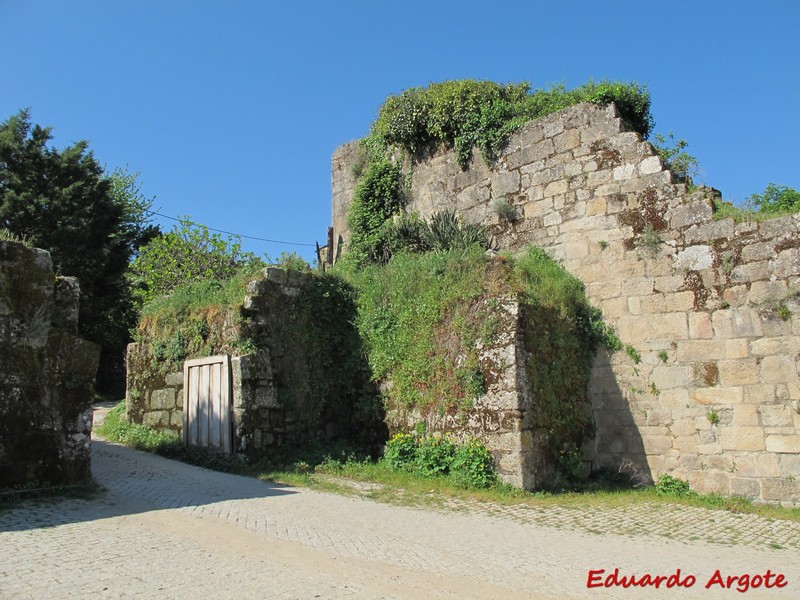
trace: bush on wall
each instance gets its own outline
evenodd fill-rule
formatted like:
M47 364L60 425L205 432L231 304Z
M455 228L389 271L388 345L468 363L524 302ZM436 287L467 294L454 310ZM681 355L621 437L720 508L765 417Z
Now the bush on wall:
M529 121L582 102L603 105L614 102L625 120L646 139L653 126L649 94L644 86L609 81L591 82L570 91L561 85L532 91L528 83L500 84L486 81L460 80L431 84L424 88L412 88L387 99L382 106L369 134L362 142L362 163L358 167L359 178L349 214L350 238L346 259L358 265L388 261L399 240L404 241L404 234L414 235L413 227L420 225L406 220L402 229L392 228L389 220L402 212L404 192L410 178L402 173L403 151L413 161L423 155L440 149L453 150L461 167L466 169L472 157L473 148L477 147L487 162L493 162L511 134ZM412 243L404 249L414 249Z

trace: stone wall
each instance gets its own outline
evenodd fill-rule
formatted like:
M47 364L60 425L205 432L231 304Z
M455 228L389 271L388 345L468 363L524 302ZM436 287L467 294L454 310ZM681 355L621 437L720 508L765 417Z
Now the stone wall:
M79 288L74 278L55 278L50 253L14 242L0 241L0 487L28 482L70 483L90 478L92 403L100 347L77 337Z
M529 245L541 246L585 283L588 294L630 350L596 355L589 392L597 430L594 447L587 456L595 467L623 468L633 478L646 481L665 473L688 479L696 491L738 494L767 501L800 502L800 336L800 306L797 295L800 278L800 215L751 224L714 219L712 199L720 193L710 188L691 189L674 181L650 145L621 120L614 106L579 105L528 124L512 137L503 153L491 169L476 155L467 171L460 169L452 152L442 153L414 166L408 209L427 217L437 210L454 209L467 221L486 225L499 247L519 252ZM356 183L352 166L358 159L358 144L341 146L333 155L333 224L336 234L348 239L347 210ZM519 218L511 222L502 221L492 206L500 198L515 206Z
M482 441L494 456L498 473L503 481L518 487L533 488L542 483L551 473L551 466L543 461L535 431L528 420L522 418L529 410L533 400L527 374L527 361L534 359L525 352L523 317L524 309L515 298L507 297L497 299L497 333L490 344L478 342L478 360L481 370L485 375L485 392L474 400L472 408L456 413L423 412L391 404L387 408L386 420L390 434L413 431L417 424L424 423L426 432L435 434L446 433L461 441L468 437L476 438Z
M231 392L234 451L256 457L270 453L282 445L302 445L321 437L335 437L360 424L350 422L350 415L337 410L329 398L321 397L313 382L328 375L320 356L336 354L336 347L320 348L326 341L314 334L314 323L310 322L307 307L312 290L318 281L316 275L268 267L261 276L249 282L241 304L230 308L225 319L224 334L219 336L223 345L212 349L209 355L228 354L245 339L250 350L246 355L231 355ZM164 367L154 355L150 344L138 343L129 345L126 406L129 420L161 430L168 429L181 433L183 425L184 377L182 372ZM345 328L353 328L352 322L339 324ZM239 322L242 326L232 327L231 322Z

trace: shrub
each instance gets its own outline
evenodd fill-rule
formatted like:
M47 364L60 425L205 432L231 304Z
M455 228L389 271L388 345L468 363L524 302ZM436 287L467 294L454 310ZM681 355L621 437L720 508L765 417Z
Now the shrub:
M281 252L280 256L275 260L274 264L279 267L287 271L307 272L311 270L311 267L309 263L295 252L287 253L289 252Z
M762 194L753 193L745 202L761 213L770 214L789 214L800 211L800 192L792 188L769 183Z
M498 482L493 457L484 444L474 438L461 445L456 445L449 436L436 436L420 437L407 433L397 433L387 442L384 457L385 461L393 468L412 471L421 476L426 477L448 476L458 487L471 488L486 488Z
M456 446L450 437L442 436L429 436L419 440L416 448L415 465L416 470L424 476L428 476L445 475L450 471L451 465L456 455Z
M531 91L528 83L500 84L486 81L461 80L430 84L424 88L411 88L396 96L389 97L380 108L379 115L372 127L372 135L386 146L401 146L413 156L442 147L453 149L462 168L466 168L471 158L473 147L478 147L487 162L492 162L502 148L509 134L526 122L579 103L586 102L602 105L615 101L621 114L633 128L647 138L653 125L650 109L650 97L644 86L605 81L591 82L570 91L561 85L547 89Z
M130 277L134 284L136 295L143 304L171 293L179 287L196 282L208 280L223 281L231 278L244 269L253 269L263 267L263 262L253 254L242 251L240 240L234 237L224 238L218 234L212 234L207 227L193 223L185 217L172 231L156 237L140 249L138 256L132 265Z
M516 207L507 200L502 198L497 200L493 204L493 211L497 214L499 219L504 222L511 223L515 222L519 217Z
M402 175L400 167L384 157L372 161L365 173L359 181L350 206L349 219L351 234L348 250L349 257L358 265L363 265L369 262L382 262L384 258L384 246L382 234L386 221L399 212L402 205L401 189Z
M654 149L663 162L666 167L670 169L678 182L687 183L691 184L692 180L699 172L699 164L696 158L685 151L689 144L684 140L675 140L673 133L670 132L667 137L657 133L651 143Z
M661 495L677 497L690 497L697 494L691 490L688 482L671 476L666 474L662 474L655 485L655 487L657 494Z
M456 485L467 488L471 487L482 488L490 487L498 481L493 457L486 447L478 440L472 439L457 449L450 467L450 477Z
M414 435L405 433L397 433L388 441L385 448L384 457L390 466L398 469L411 470L415 462L417 446L417 439Z
M463 250L476 245L484 249L489 248L489 242L485 228L478 225L466 223L460 223L454 211L441 211L433 214L426 227L422 229L423 240L432 250L445 251L459 249Z

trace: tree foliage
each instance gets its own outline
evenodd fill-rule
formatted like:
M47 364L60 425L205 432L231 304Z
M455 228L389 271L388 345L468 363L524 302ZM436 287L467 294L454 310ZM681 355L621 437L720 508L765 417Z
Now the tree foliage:
M746 202L761 213L773 214L774 213L792 213L800 211L800 192L790 187L769 183L762 194L753 193Z
M0 125L0 226L25 239L33 245L50 251L57 274L77 277L81 286L80 329L84 337L102 345L101 371L105 371L110 361L120 358L128 339L128 332L135 320L125 274L132 256L140 245L155 233L155 229L147 224L147 211L151 203L140 194L135 175L122 170L107 174L88 148L87 142L79 141L61 150L49 146L52 136L50 128L32 124L29 111L23 110Z
M263 266L263 262L253 254L242 250L239 238L233 237L224 238L219 234L212 234L207 227L193 223L187 218L183 218L171 231L156 237L141 248L131 270L131 279L134 284L137 298L144 302L169 294L177 287L201 280L214 280L221 281L229 279L245 268Z
M672 171L676 181L691 184L693 179L699 174L699 163L697 158L685 151L689 144L683 139L675 140L674 135L671 131L667 136L660 134L656 134L651 143L658 156L662 159L664 165Z

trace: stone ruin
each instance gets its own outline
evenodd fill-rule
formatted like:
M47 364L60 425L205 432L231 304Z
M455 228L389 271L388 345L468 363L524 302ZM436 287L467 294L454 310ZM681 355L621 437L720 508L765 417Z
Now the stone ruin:
M414 165L407 210L428 219L434 212L454 209L464 221L486 226L499 248L521 253L529 245L540 246L585 284L588 296L630 351L596 354L588 392L597 433L584 456L595 470L605 467L624 472L642 484L665 473L688 480L694 490L789 503L800 503L800 214L755 223L714 218L714 200L721 197L716 189L677 184L650 144L626 125L613 104L603 108L584 103L529 123L511 137L504 151L490 168L476 155L466 171L461 169L453 152L442 152ZM342 240L346 248L349 233L347 214L356 184L353 166L360 158L358 141L337 148L332 163L332 228L328 240ZM501 199L516 208L518 219L505 222L493 207ZM486 444L501 456L506 445L487 433ZM535 398L519 397L519 424ZM524 434L515 443L523 458L530 447Z
M415 165L406 210L427 218L437 211L455 210L464 221L486 226L499 248L521 253L531 245L540 246L585 284L588 296L618 333L626 349L615 353L599 350L592 365L588 396L596 434L584 448L584 460L594 470L607 468L627 474L635 483L648 483L663 473L689 480L694 490L790 504L800 502L800 300L800 214L756 223L714 218L714 200L721 197L715 189L678 184L649 144L627 126L614 106L578 105L529 123L516 132L492 167L476 156L464 171L452 152L440 152ZM494 454L503 480L529 489L538 485L547 469L537 454L541 434L530 427L530 414L537 401L525 376L526 352L519 304L511 297L500 301L507 334L480 359L497 375L461 425L462 432L480 437ZM262 360L246 367L234 357L236 428L240 447L267 449L286 440L301 419L277 402L272 390L277 371ZM324 264L334 262L349 237L347 214L356 184L353 165L360 160L358 141L337 148L332 163L332 227L320 255ZM128 405L135 420L180 429L182 377L176 372L148 389L129 380L129 402L132 388L143 398ZM391 431L411 430L418 421L427 419L428 431L452 430L453 422L389 406L385 421ZM502 199L518 212L515 220L502 219L493 206ZM244 416L247 406L266 414L255 421Z
M55 277L50 253L17 242L0 241L0 486L13 486L32 482L56 484L78 482L90 478L92 404L100 347L78 337L78 315L79 287L75 278Z

